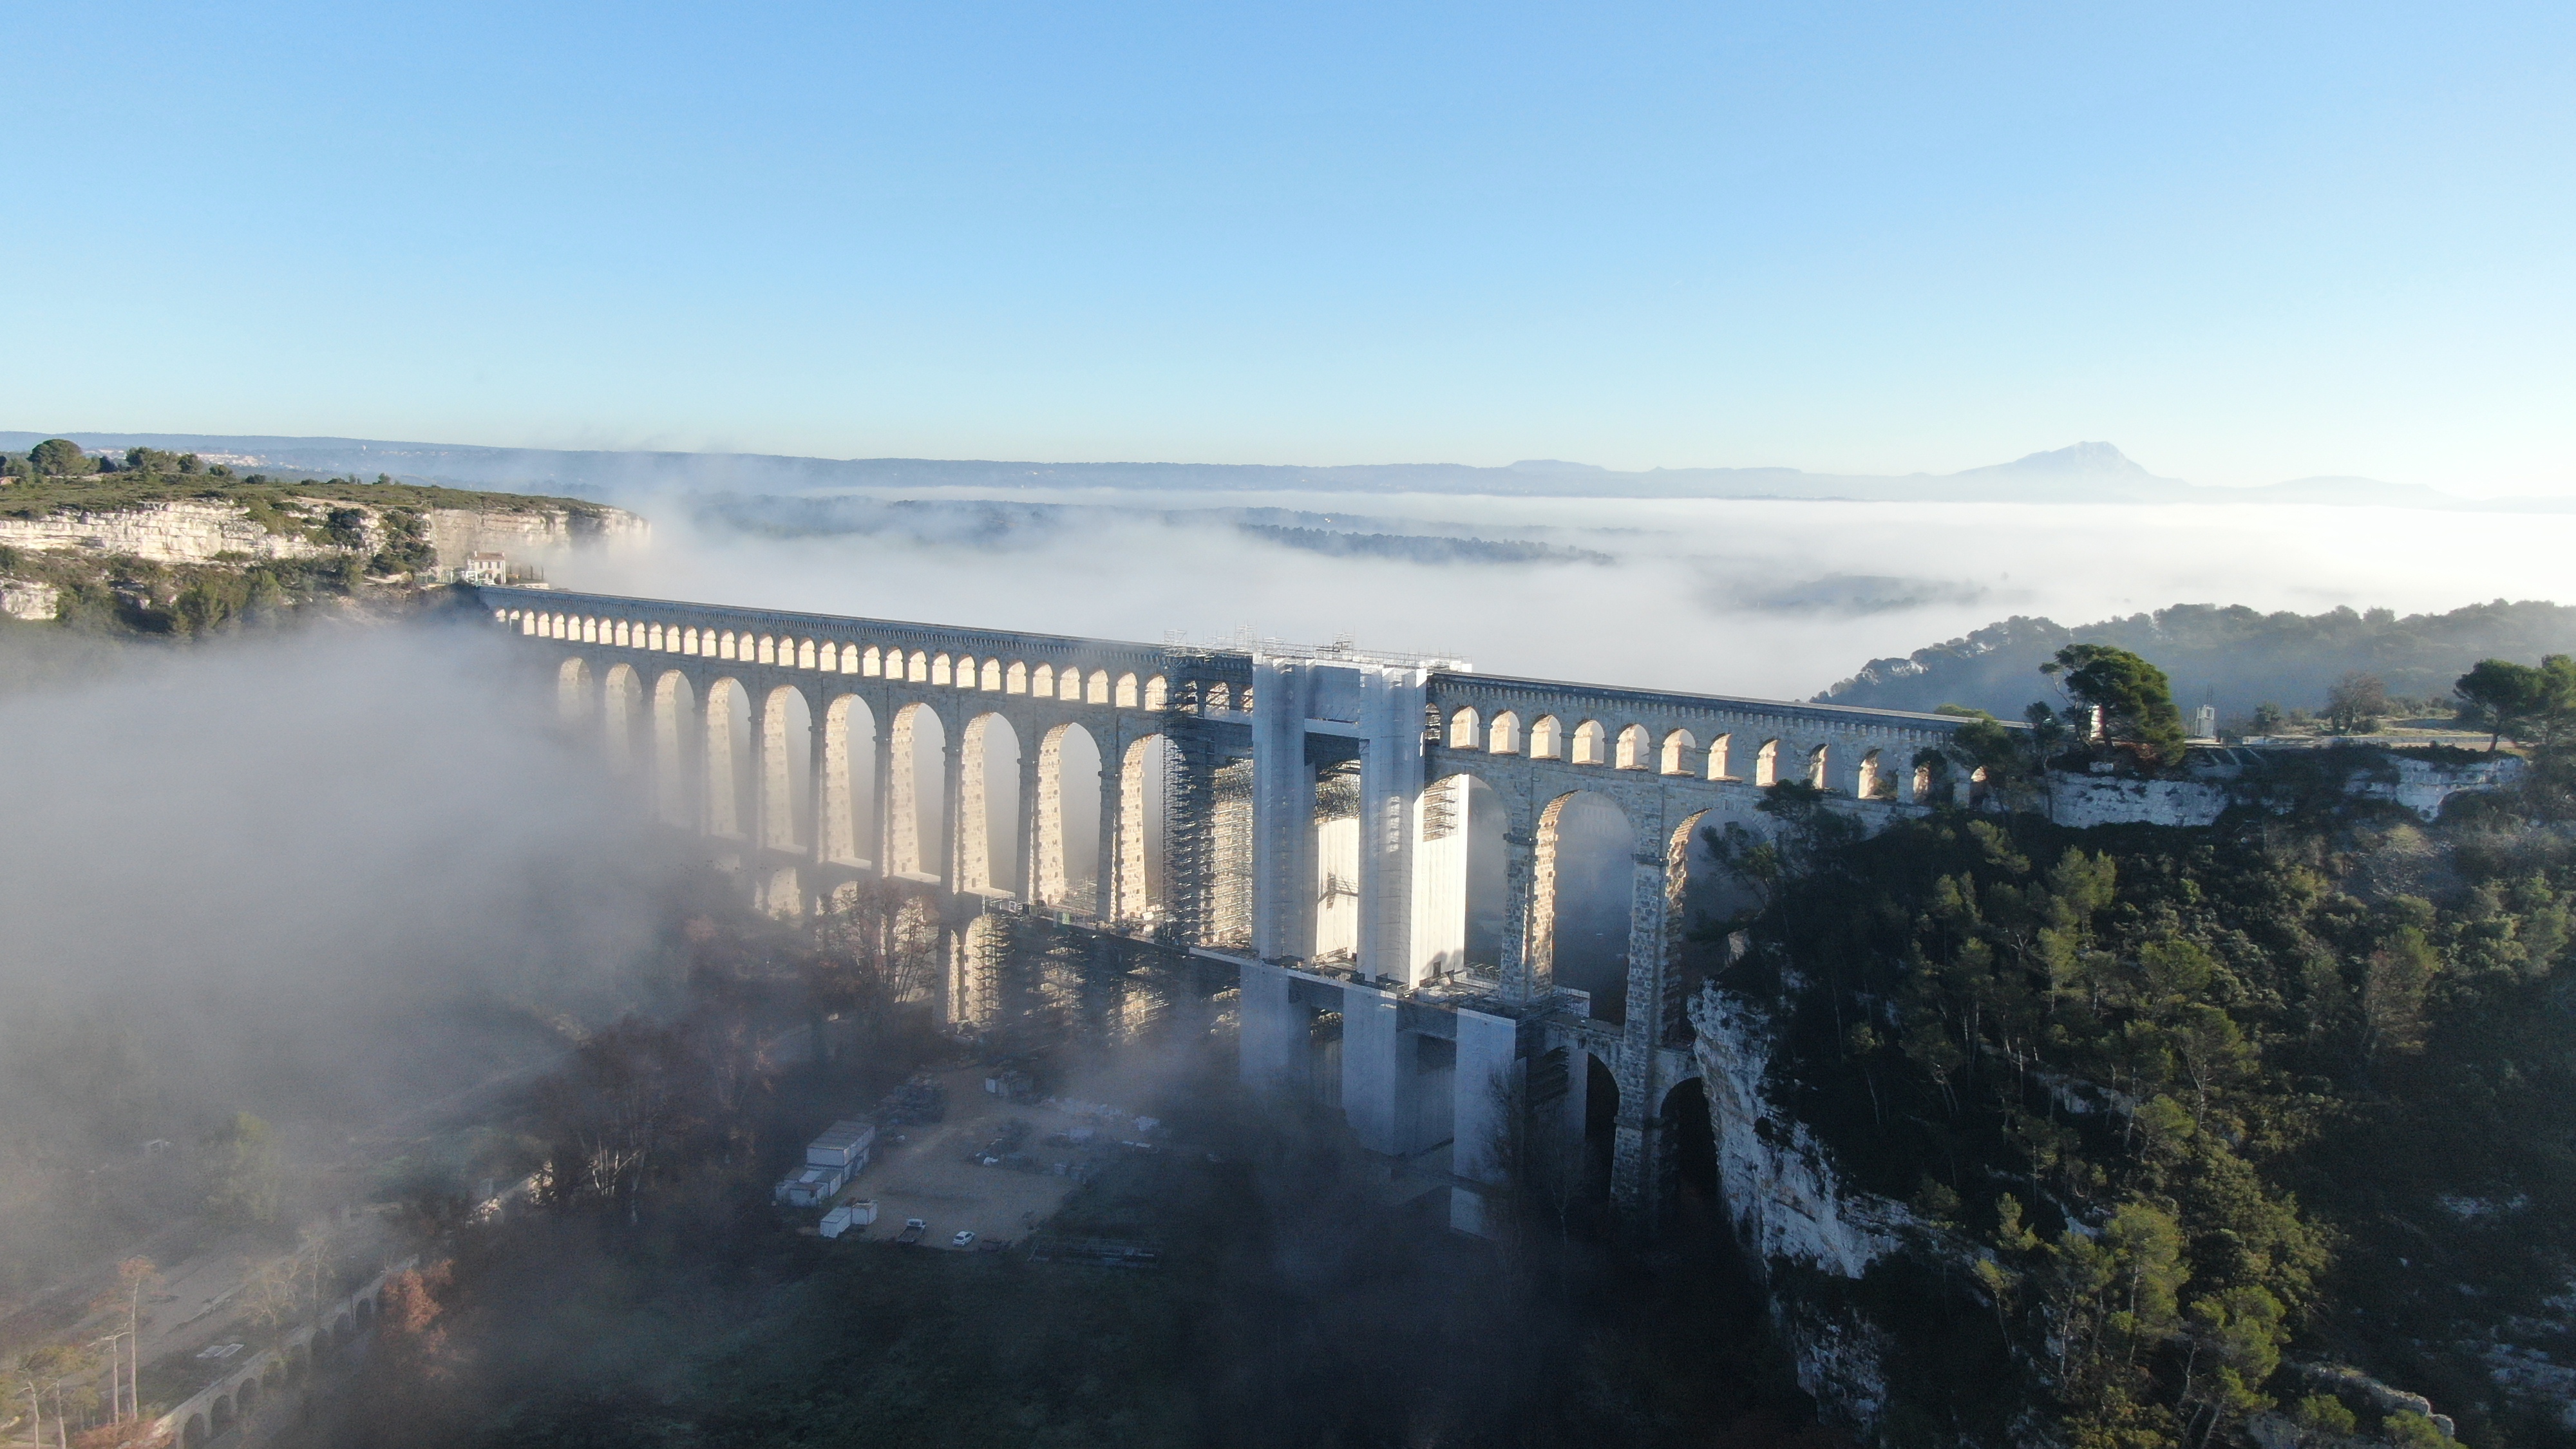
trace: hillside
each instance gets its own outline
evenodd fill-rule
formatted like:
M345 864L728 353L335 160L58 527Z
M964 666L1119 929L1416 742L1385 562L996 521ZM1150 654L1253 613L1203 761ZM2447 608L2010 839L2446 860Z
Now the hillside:
M134 449L115 471L45 472L14 456L0 480L0 614L24 622L59 621L137 633L197 634L251 611L412 591L453 580L475 554L501 555L510 571L531 576L560 551L642 538L648 525L633 514L583 500L343 478L276 479L205 466L196 458ZM82 459L94 471L114 465L115 459Z
M2013 617L1900 658L1877 659L1815 697L1821 702L1925 711L1952 702L2015 718L2029 702L2046 697L2038 666L2069 642L2096 642L2127 648L2154 661L2172 677L2176 701L2186 710L2215 703L2222 721L2242 719L2263 703L2290 709L2319 709L2335 681L2353 670L2376 674L2393 697L2442 700L2460 674L2483 657L2531 662L2548 653L2576 653L2576 608L2542 601L2498 600L2441 613L2400 616L2389 610L2263 613L2243 606L2184 605L2069 628L2044 617Z

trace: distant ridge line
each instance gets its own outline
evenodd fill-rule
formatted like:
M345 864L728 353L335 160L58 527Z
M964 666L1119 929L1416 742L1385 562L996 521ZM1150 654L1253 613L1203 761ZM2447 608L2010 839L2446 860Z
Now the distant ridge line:
M94 451L144 447L229 455L253 467L312 473L385 473L412 482L612 494L678 490L1085 489L1235 492L1298 491L1649 499L1709 499L1837 502L1987 502L2124 505L2198 503L2382 506L2489 512L2576 512L2576 499L2463 499L2428 487L2352 477L2312 477L2252 488L2213 487L2157 476L2106 442L2086 442L1950 474L1869 475L1813 473L1789 467L1692 467L1623 471L1558 460L1526 460L1502 466L1432 463L1304 465L1128 461L1051 462L969 459L874 458L836 459L755 453L546 449L332 437L73 432L0 431L0 450L21 451L48 437L64 436Z

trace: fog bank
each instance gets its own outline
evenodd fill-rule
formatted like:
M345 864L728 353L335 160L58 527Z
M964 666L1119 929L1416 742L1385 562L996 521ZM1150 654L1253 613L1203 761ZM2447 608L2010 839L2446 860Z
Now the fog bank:
M752 532L690 494L635 501L657 520L654 546L634 554L575 557L555 572L559 585L609 592L1152 641L1174 630L1211 642L1242 629L1304 643L1347 634L1364 646L1463 656L1482 672L1781 698L1809 697L1874 657L1896 656L2014 614L2045 615L2069 626L2189 601L2313 612L2339 605L2439 611L2490 598L2557 598L2576 517L2497 517L2376 508L1841 503L1764 500L1598 500L1280 493L1021 491L989 509L975 491L899 495L938 504L859 531L799 535L811 519ZM1244 523L1238 510L1266 507L1304 514L1311 528L1509 541L1588 555L1493 563L1448 548L1436 562L1320 551Z
M137 651L103 680L18 693L0 702L0 739L8 740L10 828L0 840L0 988L13 1009L0 1051L29 1051L48 1021L101 1024L144 1050L157 1091L214 1110L362 1122L465 1086L568 1029L654 997L648 961L667 864L632 804L549 724L550 691L495 639L449 625L321 628L168 653Z

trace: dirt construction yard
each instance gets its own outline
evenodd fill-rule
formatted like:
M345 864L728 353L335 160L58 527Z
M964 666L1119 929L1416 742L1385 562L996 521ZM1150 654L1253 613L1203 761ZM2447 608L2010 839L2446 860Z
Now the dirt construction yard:
M1030 1124L1026 1139L1017 1150L1040 1164L1075 1163L1115 1148L1118 1131L1061 1109L1011 1101L983 1091L984 1069L972 1068L940 1074L947 1091L945 1121L882 1130L870 1166L837 1197L836 1202L875 1201L879 1216L860 1238L856 1229L842 1241L887 1242L900 1232L907 1218L920 1217L929 1225L920 1246L947 1250L958 1230L974 1231L977 1249L988 1243L1017 1242L1056 1211L1078 1183L1074 1176L981 1165L973 1158L1015 1118ZM1097 1146L1046 1145L1049 1136L1077 1133L1090 1128ZM891 1132L901 1132L908 1140L891 1142Z

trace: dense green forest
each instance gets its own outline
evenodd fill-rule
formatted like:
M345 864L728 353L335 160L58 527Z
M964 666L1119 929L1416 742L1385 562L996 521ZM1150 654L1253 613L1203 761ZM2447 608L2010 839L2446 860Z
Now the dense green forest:
M2207 830L2144 826L2068 831L2035 817L1940 814L1863 839L1815 802L1784 794L1779 847L1736 846L1738 864L1771 891L1744 927L1759 945L1720 978L1783 1023L1775 1089L1823 1137L1856 1187L1910 1203L1922 1240L1855 1283L1795 1278L1785 1291L1860 1312L1892 1334L1896 1440L2008 1443L2035 1414L2087 1448L2228 1443L2249 1416L2266 1411L2327 1443L2350 1431L2401 1444L2441 1442L2432 1421L2343 1367L2427 1397L2474 1446L2571 1445L2564 1372L2530 1355L2566 1354L2576 1225L2576 973L2567 959L2576 876L2566 748L2554 747L2515 794L2459 800L2438 826L2344 796L2338 752L2321 752L2305 794L2286 815L2244 808Z
M2039 692L2036 668L2068 643L2115 645L2151 658L2171 677L2175 700L2185 711L2213 703L2230 728L2247 724L2263 704L2290 710L2323 710L2337 682L2352 673L2368 674L2399 700L2438 701L2448 696L2454 679L2478 660L2576 652L2576 608L2547 602L2498 600L2441 613L2399 616L2390 610L2341 608L2317 614L2266 613L2243 606L2186 605L2068 628L2046 618L2014 617L1900 658L1877 659L1817 696L1822 702L1928 711L1946 703L1984 709L2004 718L2018 718Z

